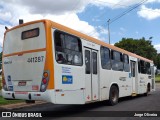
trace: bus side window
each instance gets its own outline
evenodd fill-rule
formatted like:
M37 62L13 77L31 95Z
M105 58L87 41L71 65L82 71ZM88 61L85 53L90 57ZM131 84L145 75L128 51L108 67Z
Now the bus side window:
M61 32L57 30L56 32L55 30L55 47L56 59L58 63L62 64L75 65L80 65L78 66L82 65L82 50L81 41L80 39L76 37L63 32Z
M82 62L81 55L79 54L80 55L76 54L75 54L73 58L73 61L75 65L81 64Z
M124 62L124 70L125 72L129 72L130 70L129 59L128 55L124 54L123 56Z
M139 64L140 62L140 73L145 74L147 73L146 66L146 62L142 60L140 60Z
M151 75L151 70L150 63L148 61L146 64L147 74Z
M57 55L57 62L60 63L65 63L65 57L64 59L63 54L59 53Z
M112 50L111 52L112 58L112 69L118 71L123 71L123 60L122 53L115 51Z
M138 72L141 73L141 69L140 60L138 60Z
M90 64L91 60L90 59L90 51L86 50L85 51L85 72L86 74L90 74L91 73L90 69L91 71L90 66L91 68Z
M93 67L93 74L97 74L97 53L96 52L92 52L92 63L93 61L92 65L93 63L92 69Z
M64 35L59 33L58 31L55 35L55 41L56 49L55 47L56 51L61 52L62 52L64 44Z
M108 48L101 46L101 65L103 69L105 69L110 70L111 68L111 61L110 58L111 60L110 55L110 50Z

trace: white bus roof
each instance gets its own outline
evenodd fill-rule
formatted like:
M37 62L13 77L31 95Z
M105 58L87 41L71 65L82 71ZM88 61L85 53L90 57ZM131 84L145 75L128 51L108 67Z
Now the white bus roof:
M10 29L6 30L5 35L7 31L8 32L17 28L31 24L37 23L40 22L45 22L43 23L47 24L46 29L55 28L60 30L71 34L84 39L95 43L100 45L105 46L113 50L118 51L133 57L138 58L147 62L153 63L153 61L143 57L127 51L123 49L117 47L106 43L102 41L95 38L91 37L87 35L72 29L57 23L50 20L49 20L43 19L45 20L40 20L29 22L22 24L21 24Z

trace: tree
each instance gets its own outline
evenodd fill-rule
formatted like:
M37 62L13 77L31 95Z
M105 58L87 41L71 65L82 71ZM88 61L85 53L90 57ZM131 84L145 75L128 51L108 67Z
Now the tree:
M2 51L0 54L0 70L2 67L2 63L1 65L2 59Z
M154 62L157 67L157 69L160 69L160 55L158 55L154 61Z
M2 61L2 51L0 54L0 61Z
M151 40L147 40L143 37L140 39L126 38L122 38L122 40L117 43L115 43L115 47L116 46L131 52L144 57L154 61L155 65L157 65L158 68L160 68L159 61L160 61L160 57L158 57L157 51L152 44L152 41Z

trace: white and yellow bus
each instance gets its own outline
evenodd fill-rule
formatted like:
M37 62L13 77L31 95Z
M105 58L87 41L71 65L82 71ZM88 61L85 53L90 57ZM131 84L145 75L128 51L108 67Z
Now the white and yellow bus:
M4 35L3 62L3 85L2 94L5 99L22 99L29 101L41 100L57 104L83 104L100 101L109 100L110 105L114 105L118 103L118 98L128 96L135 96L139 94L147 94L155 89L155 85L154 66L153 61L147 59L137 55L116 47L103 42L91 37L49 20L40 20L22 24L7 30Z

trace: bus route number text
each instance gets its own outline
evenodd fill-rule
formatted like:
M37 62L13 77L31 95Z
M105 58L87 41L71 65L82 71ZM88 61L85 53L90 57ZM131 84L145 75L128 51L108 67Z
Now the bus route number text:
M44 58L44 56L37 56L39 57L34 57L28 58L27 62L30 63L43 62Z

